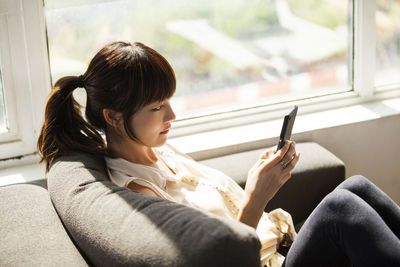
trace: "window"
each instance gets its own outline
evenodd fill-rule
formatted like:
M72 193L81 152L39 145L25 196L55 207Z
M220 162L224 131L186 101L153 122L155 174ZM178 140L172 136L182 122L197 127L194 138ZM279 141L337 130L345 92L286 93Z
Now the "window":
M35 153L37 136L43 121L45 103L52 84L61 76L82 74L91 58L105 44L115 40L140 41L160 51L171 63L176 71L178 83L177 91L172 103L178 116L172 132L175 136L212 129L259 121L281 115L293 102L302 103L302 112L308 112L382 98L400 96L400 34L400 2L396 0L225 0L85 0L0 0L0 159ZM78 101L84 102L85 95L84 90L76 90Z
M4 159L36 153L36 141L43 117L45 101L50 87L46 48L45 31L41 0L0 0L0 159Z
M14 48L10 45L13 40L18 40L21 32L21 24L19 20L18 7L20 7L19 3L14 3L11 1L3 1L2 2L4 11L0 13L0 143L7 141L14 141L20 138L20 133L17 123L17 118L18 116L15 102L17 91L15 88L18 84L16 71L19 63L22 63L23 58L16 55L16 51L20 48L17 44ZM15 30L15 35L9 34Z
M395 84L400 82L400 5L400 1L390 0L381 0L377 1L376 22L376 61L375 84L376 86L381 87Z
M351 90L351 49L349 41L351 36L349 1L315 0L298 1L294 0L201 0L180 1L174 0L130 0L120 1L80 0L68 2L59 0L46 0L45 4L51 69L53 83L62 76L74 74L78 75L84 72L89 61L104 44L112 40L139 41L149 45L159 51L170 61L176 72L177 78L177 90L172 102L179 119L218 113L295 99L329 94Z

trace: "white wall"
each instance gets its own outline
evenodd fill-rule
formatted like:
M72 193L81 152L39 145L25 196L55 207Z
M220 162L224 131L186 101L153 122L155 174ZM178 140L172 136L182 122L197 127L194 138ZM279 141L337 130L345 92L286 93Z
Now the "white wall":
M400 205L400 115L394 115L377 119L346 125L312 131L313 132L300 133L295 136L295 140L300 141L313 141L318 143L326 148L339 157L346 164L346 176L350 176L356 174L362 174L373 182L378 186Z

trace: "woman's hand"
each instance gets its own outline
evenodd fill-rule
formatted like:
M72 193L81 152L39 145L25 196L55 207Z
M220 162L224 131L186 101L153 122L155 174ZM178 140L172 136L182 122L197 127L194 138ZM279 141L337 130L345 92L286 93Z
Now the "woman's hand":
M238 216L238 220L255 228L257 227L260 218L267 204L281 187L291 176L291 172L299 160L300 153L297 153L295 149L295 142L287 140L285 144L278 152L273 149L268 150L261 155L255 165L249 171L245 189L245 197L243 200L243 204Z

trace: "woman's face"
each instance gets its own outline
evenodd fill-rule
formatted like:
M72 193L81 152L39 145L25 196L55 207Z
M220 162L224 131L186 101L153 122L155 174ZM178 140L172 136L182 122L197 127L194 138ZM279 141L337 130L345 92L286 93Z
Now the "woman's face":
M171 126L171 122L176 118L175 114L172 109L168 98L161 102L155 102L147 105L137 112L131 117L129 122L129 126L131 130L138 139L145 145L151 147L157 147L161 146L165 144L167 139L167 135Z

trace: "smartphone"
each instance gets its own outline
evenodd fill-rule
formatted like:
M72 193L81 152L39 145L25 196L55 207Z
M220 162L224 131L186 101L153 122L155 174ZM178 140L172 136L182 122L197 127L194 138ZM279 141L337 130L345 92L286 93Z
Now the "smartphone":
M277 151L283 147L285 143L285 141L290 139L294 122L297 114L298 107L295 105L291 111L284 117L284 119L280 135L279 141L277 147Z

